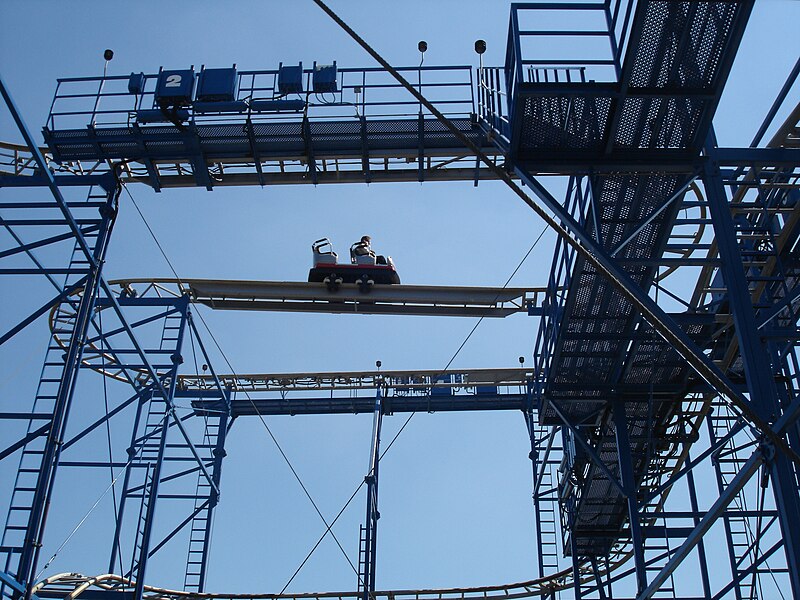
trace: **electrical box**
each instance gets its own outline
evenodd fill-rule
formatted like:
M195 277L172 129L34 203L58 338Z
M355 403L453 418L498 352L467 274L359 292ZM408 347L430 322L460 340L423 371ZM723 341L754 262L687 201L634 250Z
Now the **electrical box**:
M183 70L173 70L167 71L163 70L159 73L155 96L155 101L158 106L187 106L191 103L195 82L195 76L193 68Z
M318 65L314 62L313 78L312 76L313 86L313 91L316 93L338 92L337 78L338 80L336 61L331 65Z
M144 90L145 81L145 77L144 73L131 73L128 83L128 93L133 94L140 95Z
M282 96L294 93L303 93L303 73L302 62L297 66L287 66L279 65L278 82L278 93Z
M197 100L203 102L233 102L236 98L237 82L238 84L237 72L235 68L218 68L214 69L203 69L198 77L198 81Z

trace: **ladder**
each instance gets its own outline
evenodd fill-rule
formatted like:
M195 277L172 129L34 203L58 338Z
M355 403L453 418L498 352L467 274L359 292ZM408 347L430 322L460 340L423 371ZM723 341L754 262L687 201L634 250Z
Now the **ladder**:
M135 472L143 472L140 485L132 485L129 479L123 493L122 502L131 499L140 499L134 547L130 567L125 576L140 583L144 563L148 560L154 506L157 498L162 466L166 457L167 437L169 431L170 401L159 394L150 393L143 397L141 402L146 403L146 414L141 435L135 439L129 452L132 457L130 468ZM159 353L176 352L180 341L184 316L181 311L171 308L165 312L159 346ZM168 385L168 379L175 376L176 362L172 361L171 368L167 368L167 363L159 361L154 367L162 385Z
M669 560L671 556L671 549L668 535L666 534L667 524L665 519L661 518L661 523L664 527L665 533L663 537L650 537L646 539L644 545L645 555L646 573L655 575L662 570ZM653 594L653 598L666 598L675 599L679 597L676 594L674 577L671 573L668 580ZM652 579L648 574L648 582Z
M66 352L73 340L77 311L75 298L82 296L82 292L56 306L51 316L53 330L48 344L31 411L33 415L28 421L26 429L27 441L22 448L0 544L0 555L5 554L4 572L19 576L19 562L25 549L33 541L27 539L32 522L34 497L38 489L47 483L41 476L49 471L49 465L45 465L45 452L55 416L56 402L60 394L65 373ZM96 207L105 205L109 195L101 188L91 187L87 196L86 207L91 207L93 218L80 220L83 237L92 253L96 256L103 219L96 211ZM79 283L90 271L90 264L76 239L72 249L66 274L61 289L66 290ZM0 598L10 598L16 594L6 585L0 583Z
M532 428L537 445L538 460L536 466L535 487L533 498L536 510L537 535L539 546L539 559L540 577L545 577L559 571L559 545L558 502L557 477L553 472L557 467L552 456L546 458L547 462L541 465L539 461L545 460L546 450L542 445L546 445L549 436L556 435L553 428L534 423ZM554 440L550 455L560 453Z
M212 525L213 510L216 504L215 491L205 475L199 470L195 490L194 513L195 515L191 521L187 561L184 582L184 592L204 592L205 575ZM214 450L218 445L226 419L223 415L214 419L204 414L204 439L202 448L210 450L210 456L204 463L210 472L214 468L212 478L218 478Z
M358 568L358 591L363 593L366 588L366 581L363 580L367 569L367 528L361 523L359 531L359 545Z
M742 491L733 502L732 509L722 518L726 534L730 538L729 551L729 558L734 575L738 576L752 565L755 558L752 553L754 539L748 518L743 516L737 516L736 509L747 510L746 496ZM717 456L714 465L718 488L722 492L739 472L749 456L749 452L745 450L744 455L736 448L743 441L740 434L728 443ZM708 425L710 441L712 445L727 434L739 419L722 402L715 404L714 409L709 416ZM753 577L745 577L734 589L736 600L758 599L758 592Z
M141 499L138 516L133 555L131 557L131 565L125 577L137 580L143 557L142 550L146 544L148 526L152 521L152 509L159 476L159 462L169 429L167 403L161 398L151 396L145 400L147 407L144 429L136 447L131 450L136 453L130 465L133 472L141 474L139 485L129 485L123 493L122 502L131 499Z

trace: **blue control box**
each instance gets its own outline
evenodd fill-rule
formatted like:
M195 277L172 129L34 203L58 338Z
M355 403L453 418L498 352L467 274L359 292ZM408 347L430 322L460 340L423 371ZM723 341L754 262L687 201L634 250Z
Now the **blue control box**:
M318 93L338 92L337 79L337 68L335 60L332 65L320 65L314 64L313 77L313 92Z
M145 77L144 73L131 73L128 82L128 90L130 94L135 94L137 95L143 93L145 84Z
M284 96L288 94L303 92L303 73L302 62L297 66L289 66L279 65L278 80L278 89L279 95Z
M217 68L215 69L203 69L198 77L198 81L197 100L203 102L233 102L236 98L237 80L237 72L235 68Z
M187 106L191 103L195 82L195 76L193 68L183 70L162 70L159 74L155 95L155 101L158 106Z

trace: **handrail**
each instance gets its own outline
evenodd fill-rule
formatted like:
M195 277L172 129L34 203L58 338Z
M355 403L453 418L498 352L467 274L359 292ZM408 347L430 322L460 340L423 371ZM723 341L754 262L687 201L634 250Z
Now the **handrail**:
M238 71L234 106L221 102L219 111L213 110L214 102L203 102L203 110L195 110L195 101L186 106L182 120L189 123L229 122L247 119L255 123L275 120L309 118L374 116L375 108L384 107L387 116L394 116L405 106L418 106L381 67L337 68L336 92L317 93L313 91L311 79L314 69L303 69L304 92L281 95L278 88L279 69ZM130 126L138 123L139 112L158 109L155 99L158 74L144 74L141 80L140 91L135 93L128 89L129 76L113 75L102 77L76 77L59 79L47 121L47 128L54 131L87 127ZM475 112L474 82L471 66L465 65L402 67L398 71L412 74L420 79L422 87L435 104L447 108L450 114L468 116ZM259 108L251 104L254 100L280 101L289 100L293 103Z

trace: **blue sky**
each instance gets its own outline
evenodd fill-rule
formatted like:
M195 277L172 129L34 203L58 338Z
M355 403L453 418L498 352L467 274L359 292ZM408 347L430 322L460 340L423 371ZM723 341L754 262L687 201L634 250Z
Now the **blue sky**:
M168 190L158 194L143 185L130 190L181 277L304 281L311 259L310 242L330 236L340 253L363 234L371 234L376 250L393 256L405 284L502 286L542 229L542 223L500 184L462 182L249 188ZM116 51L108 71L113 74L197 66L269 69L283 63L337 62L342 67L373 66L373 62L310 1L265 2L3 2L0 6L0 73L38 140L58 77L101 75L103 49ZM527 435L520 414L416 415L382 465L378 588L479 585L531 579L535 574ZM238 372L367 370L379 359L386 369L438 369L446 365L475 322L468 319L214 312L198 307ZM279 591L324 529L258 421L242 419L233 430L223 474L223 495L216 522L208 589ZM331 6L393 65L416 66L418 40L427 39L426 65L477 64L472 42L479 37L487 40L486 64L503 64L509 5L500 1L370 2L331 0ZM800 51L796 28L800 15L800 1L759 0L715 122L721 145L747 145ZM335 514L362 479L368 464L370 418L348 416L272 419L271 427L325 515ZM519 315L501 321L485 320L452 365L456 368L517 366L517 356L531 357L537 319ZM124 196L107 263L106 278L172 276L128 198ZM46 339L45 324L38 323L0 350L0 406L25 406L33 391ZM110 506L103 502L48 571L102 571L104 562L88 550L110 528ZM354 589L356 577L329 539L300 573L290 590ZM103 490L102 482L62 477L61 498L74 498L54 516L49 543L57 546ZM0 283L3 331L21 314L45 300L49 291L39 283L6 277ZM539 286L547 281L553 237L547 233L510 285ZM335 531L355 562L364 500L358 497ZM169 587L183 582L170 559L153 565L150 582ZM20 141L4 110L0 115L0 140ZM390 439L403 420L398 415L384 420L385 439ZM86 381L82 399L95 402L99 384ZM9 464L0 464L0 491L11 485ZM552 182L558 196L563 183ZM126 436L122 422L116 435Z

